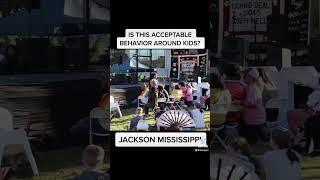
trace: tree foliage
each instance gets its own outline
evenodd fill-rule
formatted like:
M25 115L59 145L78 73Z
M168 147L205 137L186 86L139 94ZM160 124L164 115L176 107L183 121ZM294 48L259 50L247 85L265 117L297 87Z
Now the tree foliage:
M111 50L110 57L110 65L115 64L121 64L123 60L127 59L128 57L128 56L125 50Z

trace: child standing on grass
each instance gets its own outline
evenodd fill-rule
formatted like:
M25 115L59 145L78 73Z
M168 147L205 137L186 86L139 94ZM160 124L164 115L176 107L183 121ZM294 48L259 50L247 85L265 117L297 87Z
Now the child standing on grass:
M105 153L103 149L103 148L100 147L95 145L88 145L83 152L83 154L82 161L84 165L84 169L78 176L73 179L76 180L110 180L110 178L108 174L104 172L100 169L104 159Z
M134 118L131 120L130 127L130 131L135 131L137 127L138 123L142 118L143 120L143 109L140 107L139 106L136 110L136 114Z

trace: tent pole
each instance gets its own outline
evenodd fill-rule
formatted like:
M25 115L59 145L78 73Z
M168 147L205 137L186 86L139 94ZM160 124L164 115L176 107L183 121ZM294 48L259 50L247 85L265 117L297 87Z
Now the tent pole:
M139 58L139 51L140 50L136 49L136 84L138 84L138 72L139 66L138 68L139 62L138 63Z
M91 0L84 0L84 11L83 9L84 15L84 21L85 19L84 25L85 45L85 56L86 58L84 63L85 63L83 67L83 70L88 70L89 58L89 28L90 14L90 10L89 1Z
M29 19L28 26L28 38L30 38L31 40L32 36L32 26L31 28L32 24L32 14L31 13L32 7L30 7L32 6L28 7L28 21Z
M151 72L153 64L152 66L152 49L150 49L150 65L149 69L150 79L151 77L152 72Z

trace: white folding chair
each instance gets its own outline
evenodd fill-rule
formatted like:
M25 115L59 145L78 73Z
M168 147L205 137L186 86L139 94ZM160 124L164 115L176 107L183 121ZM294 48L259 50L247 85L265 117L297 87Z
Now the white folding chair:
M34 175L39 175L38 168L31 149L26 132L22 129L16 129L18 130L13 129L13 119L12 115L7 109L0 107L0 168L1 166L2 158L4 153L5 147L8 145L23 145L24 150L29 161Z
M148 98L144 96L139 96L138 99L138 107L146 105L148 101Z
M219 143L223 146L223 148L227 149L227 145L225 143L219 135L219 134L224 128L225 119L228 112L229 105L225 104L216 104L211 107L212 116L210 122L210 131L214 137L211 139L210 146L213 146L215 142L216 138L217 139ZM216 121L221 119L223 120L221 121ZM216 118L217 117L219 118Z
M110 112L111 114L112 110L116 109L116 110L118 113L121 119L122 115L119 104L116 102L115 101L113 96L110 96Z
M157 102L159 107L159 103L167 104L165 103L169 102L167 100L167 98L158 98Z
M108 116L108 112L104 109L100 107L95 107L97 108L92 109L90 113L90 117L89 136L89 144L93 144L93 137L96 136L105 137L109 137L110 134L106 133L110 130L110 124ZM101 126L102 128L106 130L106 132L104 133L93 132L92 126L92 122L93 120L97 120Z
M169 103L172 103L171 106L172 104L175 110L177 106L179 109L182 109L180 105L181 100L182 96L176 95L171 95L170 94L169 99L171 99ZM175 101L176 99L180 99L180 101ZM174 107L175 104L176 107Z

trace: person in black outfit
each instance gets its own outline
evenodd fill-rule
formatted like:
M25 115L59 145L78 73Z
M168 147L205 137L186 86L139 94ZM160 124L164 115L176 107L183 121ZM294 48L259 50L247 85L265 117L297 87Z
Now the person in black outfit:
M163 85L158 85L158 98L165 98L167 103L168 100L169 98L169 93L165 90ZM158 106L165 106L166 104L165 102L161 102L161 104L159 101Z
M149 108L150 108L154 109L157 105L158 93L157 95L156 89L155 87L151 87L150 91L148 95L148 102L144 107L145 116L148 116L149 114Z

